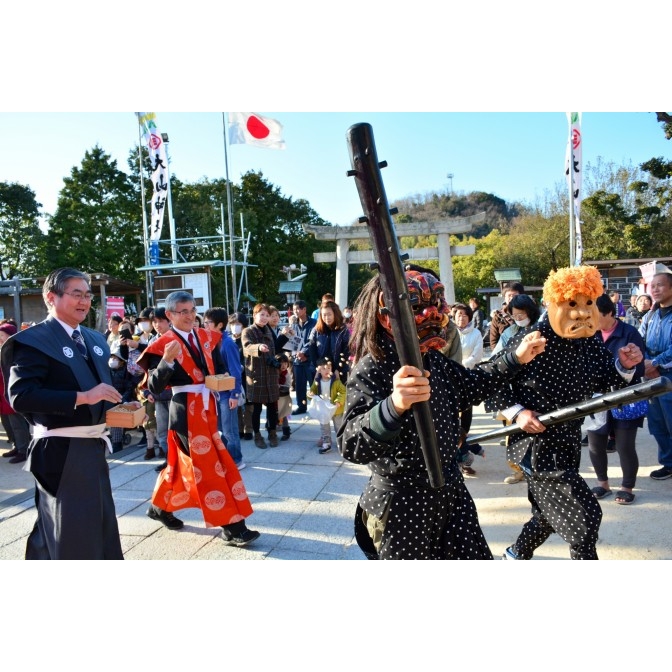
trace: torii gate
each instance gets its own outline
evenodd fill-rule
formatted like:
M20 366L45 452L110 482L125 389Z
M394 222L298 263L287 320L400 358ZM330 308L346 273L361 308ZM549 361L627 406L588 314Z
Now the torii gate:
M395 225L397 237L437 235L437 248L416 248L402 251L410 261L433 259L439 259L439 275L445 286L447 303L451 304L455 302L455 293L453 276L452 255L471 255L475 253L475 245L450 246L449 235L470 232L474 225L484 222L487 215L483 212L472 216L432 222L419 222L399 224ZM349 250L350 241L356 239L369 239L369 233L366 225L340 226L321 226L302 224L304 231L315 236L319 240L337 240L336 253L313 253L314 261L318 263L336 263L336 276L335 301L340 307L348 304L348 264L371 264L375 262L372 250Z

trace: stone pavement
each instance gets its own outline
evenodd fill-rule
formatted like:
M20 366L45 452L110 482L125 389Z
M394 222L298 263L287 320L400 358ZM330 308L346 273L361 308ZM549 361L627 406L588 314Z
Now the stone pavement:
M267 560L359 560L364 558L353 537L353 517L357 501L368 476L368 468L343 461L335 447L330 454L319 455L315 444L320 435L319 424L305 415L291 417L292 438L275 448L257 449L251 441L243 441L243 453L247 468L241 472L255 512L247 522L263 534L252 546L242 549L226 546L218 535L219 528L205 528L199 509L188 509L176 513L185 523L183 530L171 531L145 515L156 477L154 468L160 460L144 461L145 449L135 445L139 435L133 432L134 444L109 457L110 472L125 557L130 560L204 560L208 559ZM672 479L660 482L648 478L650 472L658 467L655 443L645 427L637 434L640 465L634 505L618 506L612 497L602 500L603 516L598 552L601 559L672 559L671 511L672 507ZM475 458L476 477L465 479L475 501L484 533L496 558L513 542L530 513L525 484L506 485L501 481L509 474L502 447L496 442L485 443L486 459ZM0 458L0 559L21 559L35 519L32 475ZM568 559L568 546L555 534L537 551L536 559ZM472 435L502 426L481 408L475 408ZM620 476L617 454L609 455L611 486L616 490ZM581 474L594 486L594 475L585 447Z

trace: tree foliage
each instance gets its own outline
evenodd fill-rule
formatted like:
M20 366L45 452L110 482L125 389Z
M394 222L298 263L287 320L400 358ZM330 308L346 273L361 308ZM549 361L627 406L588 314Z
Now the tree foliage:
M38 273L41 269L46 239L39 226L39 209L42 205L37 203L35 194L30 187L16 183L0 182L0 274L4 280L17 276L27 277Z
M308 274L303 284L302 296L310 305L317 302L325 291L333 291L336 267L332 264L314 264L313 253L320 251L333 251L333 245L316 239L304 231L302 224L325 226L329 225L310 206L308 201L284 196L279 188L274 186L264 178L261 172L250 171L242 176L241 183L236 196L236 213L242 215L245 228L250 234L249 263L255 265L249 269L250 288L256 299L272 302L280 308L284 307L285 297L278 293L279 282L287 278L282 271L283 266L305 264L308 268Z
M117 168L117 162L96 145L92 150L86 152L80 167L73 167L70 177L64 178L64 186L59 196L56 211L50 221L47 249L47 260L49 267L72 266L91 272L104 273L121 278L129 282L142 283L143 278L135 269L144 263L142 215L136 192L126 174Z

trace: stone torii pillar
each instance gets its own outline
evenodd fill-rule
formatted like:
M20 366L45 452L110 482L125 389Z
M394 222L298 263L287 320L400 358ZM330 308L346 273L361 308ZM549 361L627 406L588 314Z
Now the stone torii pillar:
M475 245L457 246L450 247L450 234L469 233L474 226L485 221L485 211L473 216L433 222L416 222L395 225L397 238L437 235L437 248L418 248L401 251L409 256L408 261L419 261L439 258L439 275L445 286L447 303L455 303L455 292L453 276L452 255L471 255L475 253ZM304 232L314 235L317 240L336 240L336 253L313 253L314 261L318 263L336 263L336 273L335 302L342 307L348 304L348 264L371 264L375 262L372 250L350 251L350 241L357 239L369 239L369 233L366 225L340 226L320 226L303 224Z

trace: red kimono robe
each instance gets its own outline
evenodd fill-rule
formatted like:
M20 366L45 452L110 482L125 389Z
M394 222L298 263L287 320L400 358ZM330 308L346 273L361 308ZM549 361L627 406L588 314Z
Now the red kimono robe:
M156 507L172 512L182 509L196 507L201 509L206 527L223 526L241 521L253 512L242 478L218 431L217 418L218 401L214 392L204 387L204 374L194 360L186 344L178 334L171 330L154 342L144 351L139 363L147 371L152 355L160 357L169 341L179 341L182 350L175 361L175 374L170 381L173 392L171 413L186 413L188 452L182 451L178 433L173 429L168 430L168 445L167 466L160 474L151 501ZM217 332L196 328L196 334L208 373L214 374L213 353L222 336ZM183 385L203 385L202 391L179 391Z

